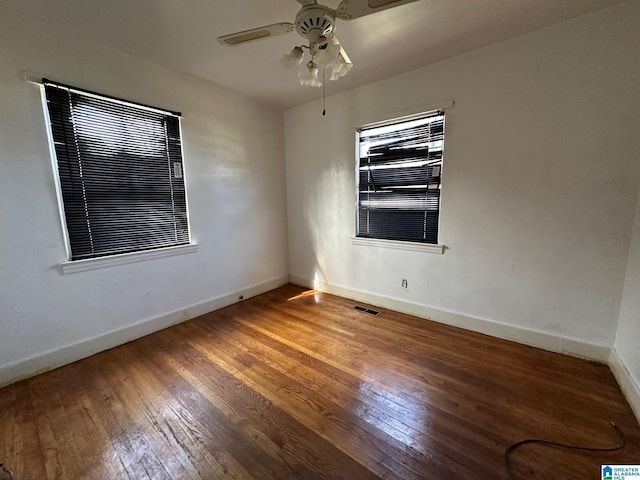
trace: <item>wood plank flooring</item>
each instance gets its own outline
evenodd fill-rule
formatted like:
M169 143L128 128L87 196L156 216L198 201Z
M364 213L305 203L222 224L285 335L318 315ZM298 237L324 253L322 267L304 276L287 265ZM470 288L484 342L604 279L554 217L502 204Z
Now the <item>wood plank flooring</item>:
M600 479L600 464L640 464L640 428L607 367L384 310L378 318L353 309L352 301L290 285L0 390L0 459L18 480L69 479L330 479L357 480L466 479ZM609 422L614 421L626 435L626 448L612 453L575 451L540 445L525 445L512 453L512 478L505 467L504 450L513 442L532 437L579 445L605 448L621 442Z

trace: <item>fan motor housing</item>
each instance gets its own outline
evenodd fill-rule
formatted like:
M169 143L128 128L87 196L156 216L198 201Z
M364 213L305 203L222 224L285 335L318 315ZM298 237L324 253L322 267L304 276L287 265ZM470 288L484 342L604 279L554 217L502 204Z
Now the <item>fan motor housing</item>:
M335 15L334 11L322 5L316 4L303 7L296 16L295 25L296 30L302 37L306 38L312 42L318 42L321 37L326 37L335 31Z

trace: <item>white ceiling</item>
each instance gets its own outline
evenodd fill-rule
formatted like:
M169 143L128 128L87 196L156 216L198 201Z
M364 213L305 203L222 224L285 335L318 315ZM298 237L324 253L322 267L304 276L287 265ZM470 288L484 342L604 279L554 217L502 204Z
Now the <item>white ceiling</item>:
M300 5L292 0L0 0L0 7L43 21L77 35L242 93L276 107L285 109L321 98L321 89L299 86L295 72L280 67L279 58L303 41L295 32L236 47L221 46L216 40L217 36L272 23L293 20ZM336 82L327 82L327 95L385 78L619 3L624 0L421 0L351 21L338 21L336 33L355 65L350 73ZM321 2L335 9L339 0L327 0Z

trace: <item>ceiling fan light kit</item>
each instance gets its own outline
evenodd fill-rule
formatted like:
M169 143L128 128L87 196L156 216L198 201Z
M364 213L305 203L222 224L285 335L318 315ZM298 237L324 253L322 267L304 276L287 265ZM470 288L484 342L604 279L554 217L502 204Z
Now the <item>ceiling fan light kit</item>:
M282 65L288 68L299 66L298 76L301 86L323 87L318 77L319 69L332 68L330 79L335 80L347 74L354 65L335 35L336 19L350 20L418 0L342 0L335 10L319 3L315 0L296 0L303 6L296 15L294 23L282 22L218 37L219 42L227 46L234 46L290 32L295 29L299 35L306 39L308 43L294 47L291 52L282 56L281 61ZM312 58L304 64L305 50Z

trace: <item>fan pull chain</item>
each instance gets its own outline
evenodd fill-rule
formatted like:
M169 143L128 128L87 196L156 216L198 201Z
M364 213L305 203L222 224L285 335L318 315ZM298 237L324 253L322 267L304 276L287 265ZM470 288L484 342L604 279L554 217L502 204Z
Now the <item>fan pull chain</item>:
M325 70L323 67L322 72L322 85L323 91L322 95L323 99L323 108L322 115L325 116L326 114L326 99L325 80Z

